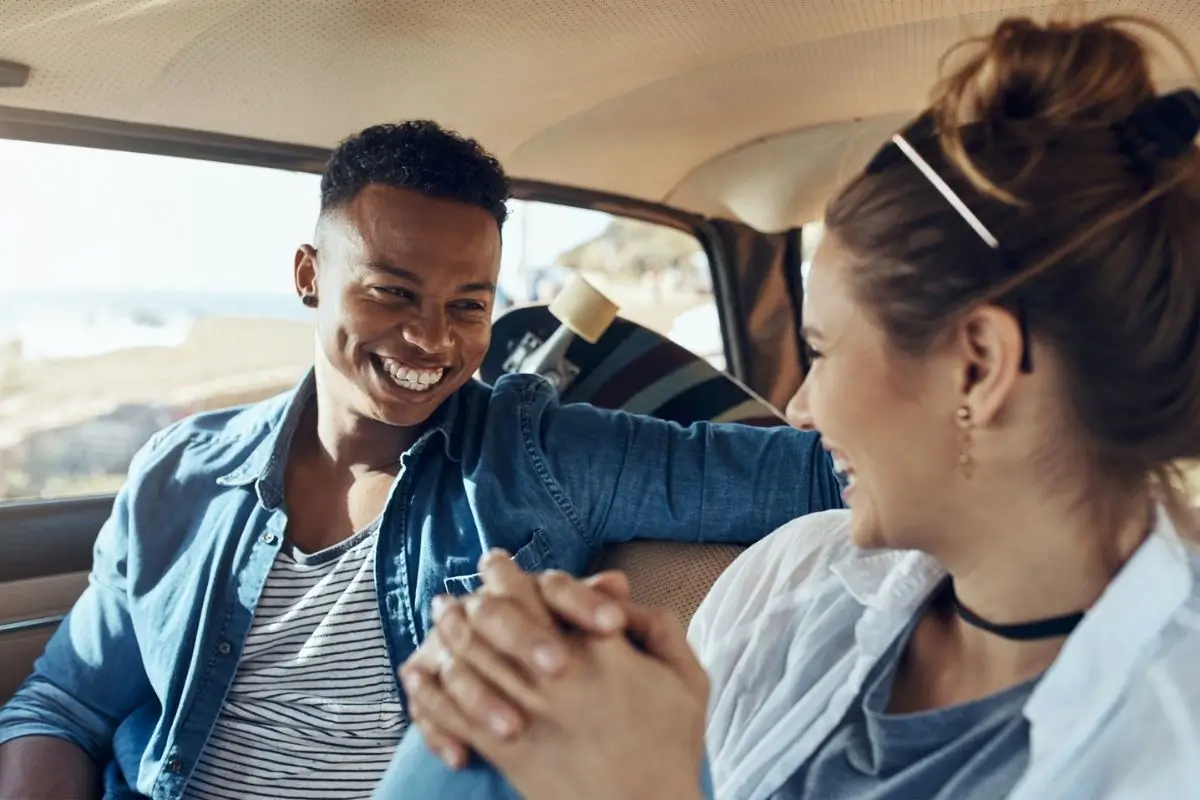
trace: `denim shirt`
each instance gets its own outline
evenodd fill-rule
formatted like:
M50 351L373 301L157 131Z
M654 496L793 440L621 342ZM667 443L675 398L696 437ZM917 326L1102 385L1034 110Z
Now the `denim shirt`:
M480 586L476 562L488 548L504 547L525 570L556 568L580 574L606 544L640 538L751 543L798 515L840 506L840 488L816 434L789 429L699 424L687 427L584 405L560 405L551 386L535 376L508 376L492 387L472 381L443 405L419 440L401 457L401 470L384 507L377 553L376 585L388 652L395 667L412 654L432 626L430 602L438 593L464 594ZM105 766L109 798L139 793L157 800L180 798L233 680L261 590L284 538L288 521L283 489L288 448L304 407L315 398L312 373L294 391L260 404L195 416L157 433L136 456L108 521L98 535L89 585L36 663L34 673L0 713L0 742L42 734L69 740Z

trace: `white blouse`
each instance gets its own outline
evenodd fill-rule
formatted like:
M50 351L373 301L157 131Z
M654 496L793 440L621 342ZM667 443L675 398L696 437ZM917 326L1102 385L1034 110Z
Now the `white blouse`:
M794 520L742 554L720 578L693 618L688 637L713 680L706 741L719 800L766 800L777 793L848 712L870 670L946 573L929 555L904 551L864 551L850 544L848 511L827 511ZM1031 730L1029 767L1009 797L1015 800L1176 800L1200 796L1200 547L1179 537L1164 512L1157 526L1072 634L1023 709Z

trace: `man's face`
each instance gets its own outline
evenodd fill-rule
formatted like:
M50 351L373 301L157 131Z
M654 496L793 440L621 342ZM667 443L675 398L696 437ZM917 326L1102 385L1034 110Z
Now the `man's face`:
M396 426L419 426L476 372L490 344L492 309L502 249L496 220L484 209L454 201L427 197L412 191L371 184L345 206L324 214L319 224L315 246L301 248L296 257L295 280L299 292L317 297L318 378L325 380L325 393L354 414Z

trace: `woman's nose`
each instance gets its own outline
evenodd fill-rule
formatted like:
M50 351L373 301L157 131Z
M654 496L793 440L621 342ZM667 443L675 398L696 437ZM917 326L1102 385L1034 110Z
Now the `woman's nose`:
M804 383L796 392L787 405L785 412L787 419L792 426L801 430L811 430L815 428L808 406L806 383Z

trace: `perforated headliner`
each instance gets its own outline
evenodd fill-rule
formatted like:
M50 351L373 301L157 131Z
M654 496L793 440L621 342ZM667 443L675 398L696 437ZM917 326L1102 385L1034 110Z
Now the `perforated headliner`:
M924 99L940 53L965 34L980 32L1009 12L1043 16L1062 2L1015 3L996 0L418 0L0 0L0 58L29 64L34 72L26 89L0 89L0 104L326 147L368 123L427 116L479 138L501 157L513 175L625 194L774 230L817 218L828 192ZM1163 21L1200 53L1200 3L1195 0L1100 0L1070 5L1076 14L1139 12ZM1166 64L1162 73L1168 83L1185 79L1182 64Z

